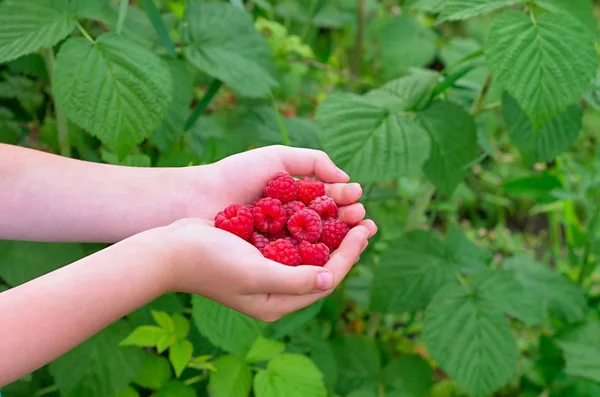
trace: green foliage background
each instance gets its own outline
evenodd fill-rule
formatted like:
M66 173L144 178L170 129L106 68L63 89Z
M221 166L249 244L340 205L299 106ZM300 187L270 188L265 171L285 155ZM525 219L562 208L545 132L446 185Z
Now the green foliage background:
M468 396L579 397L600 395L600 278L597 272L600 170L600 80L598 76L598 6L590 0L262 0L258 1L146 0L0 0L0 140L90 161L144 167L203 165L257 146L280 144L323 149L364 188L363 202L381 230L341 288L324 300L273 323L262 323L204 298L180 294L168 294L124 318L44 368L2 389L3 396L124 397L247 397L437 397ZM99 245L1 241L0 246L0 292L102 249Z

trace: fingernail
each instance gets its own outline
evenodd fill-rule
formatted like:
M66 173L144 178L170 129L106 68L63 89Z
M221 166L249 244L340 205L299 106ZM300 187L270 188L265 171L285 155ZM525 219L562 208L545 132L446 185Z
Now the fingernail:
M332 288L333 286L333 277L331 273L329 272L322 272L317 275L317 281L316 286L318 290L327 290Z
M339 173L343 176L347 177L345 178L350 178L348 174L341 169L339 168L337 168Z

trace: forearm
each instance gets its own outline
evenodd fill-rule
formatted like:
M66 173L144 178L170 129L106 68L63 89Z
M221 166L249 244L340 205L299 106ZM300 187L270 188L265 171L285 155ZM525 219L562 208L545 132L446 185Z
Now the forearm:
M156 168L126 167L80 161L20 147L0 144L0 239L47 241L115 242L144 230L168 224L186 215L187 206L192 198L194 181L185 180L202 174L201 167L194 167L193 173L189 168Z
M166 292L163 265L165 256L160 254L155 242L151 242L142 234L126 240L65 267L0 294L0 387L29 373L55 359L115 321Z

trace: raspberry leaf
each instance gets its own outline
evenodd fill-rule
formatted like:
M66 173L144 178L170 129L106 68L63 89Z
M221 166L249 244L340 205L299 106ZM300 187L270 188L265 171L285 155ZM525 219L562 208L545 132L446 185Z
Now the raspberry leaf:
M132 331L132 327L125 321L119 320L83 343L52 362L49 367L61 395L68 397L84 396L95 397L104 397L116 394L126 387L138 374L142 364L144 354L139 348L118 346L120 342Z
M319 134L325 150L335 162L356 180L364 183L392 179L401 176L417 175L429 154L429 140L427 134L411 115L398 112L392 112L365 98L352 94L332 94L318 108L316 116L319 126Z
M31 0L6 0L0 4L0 63L8 61L43 48L49 48L67 36L75 27L76 20L71 14L68 0L51 0L47 1Z
M596 35L596 21L594 15L594 8L591 0L533 0L536 5L554 13L566 13L576 18L588 29L591 34Z
M266 370L261 370L256 376L254 380L254 394L258 397L276 397L284 395L291 397L327 397L327 391L323 381L323 375L313 362L309 358L302 355L294 354L283 354L272 359L269 363Z
M261 337L258 337L252 346L250 350L246 356L246 361L250 363L262 361L267 361L272 358L282 353L285 349L285 345L281 342L275 341Z
M461 107L448 101L441 101L433 104L418 114L418 119L423 127L429 134L431 145L431 153L423 168L426 175L443 194L451 195L457 186L469 172L468 166L477 156L477 130L474 119Z
M121 155L125 154L135 145L151 134L161 121L171 100L172 94L172 82L169 70L164 62L151 52L119 35L109 33L100 36L94 44L82 38L72 38L63 45L57 57L54 92L57 103L71 120L97 137L108 146L114 149Z
M255 28L249 15L244 10L225 3L215 2L207 3L195 1L189 2L186 17L189 27L187 34L187 40L189 45L185 50L186 58L199 69L208 74L224 82L240 95L250 97L269 97L272 88L277 87L278 83L275 79L275 63L268 44Z
M522 154L525 160L531 163L549 161L553 160L556 156L568 150L577 138L582 126L582 112L578 104L573 104L559 114L538 127L534 127L532 123L511 95L505 92L503 99L503 111L504 119L507 125L510 139Z
M484 397L490 395L508 382L515 374L518 355L517 347L509 324L502 312L485 292L476 285L465 286L458 284L450 284L437 291L425 313L424 338L428 350L444 372L453 377L459 385L472 397Z
M337 363L338 371L338 377L335 390L343 396L353 390L370 387L377 384L381 368L381 360L380 353L374 340L365 336L356 334L353 334L336 338L331 341L331 346Z
M564 353L566 361L566 373L572 376L585 378L600 382L600 340L597 335L600 335L600 322L597 320L590 320L585 323L568 332L560 338L559 345Z
M145 354L143 362L138 374L134 380L134 383L144 388L152 390L160 390L172 377L171 367L167 358L150 354Z
M479 269L484 268L489 261L490 255L486 250L476 246L457 230L452 231L447 241L443 241L433 232L417 230L407 233L394 244L389 247L382 254L380 263L374 274L373 284L371 290L371 310L389 313L401 313L425 308L434 294L446 284L456 282L456 274L461 271L468 272Z
M249 365L242 359L236 356L222 356L214 362L215 370L210 372L209 385L215 397L240 397L249 395L252 385L252 374Z
M168 333L162 328L156 326L144 325L138 327L119 344L123 346L155 347Z
M520 12L508 12L501 15L494 21L485 44L485 55L492 74L516 100L531 120L534 128L538 128L571 105L576 102L596 73L597 59L592 36L578 20L567 14L557 14L543 13L532 18Z
M449 20L451 21L468 19L480 15L489 13L501 8L525 2L525 0L447 0L438 18L439 22Z
M187 340L179 340L169 348L169 359L173 366L175 374L178 379L187 366L192 356L194 348L191 342Z
M246 355L252 346L257 337L262 335L266 324L204 297L198 296L194 296L192 300L193 308L193 319L198 331L213 344L228 352L235 354L242 357Z
M405 396L424 397L429 396L433 383L434 373L432 368L428 362L420 356L412 354L410 355L406 354L398 357L389 362L384 371L383 379L387 387L394 390L398 390L400 396Z

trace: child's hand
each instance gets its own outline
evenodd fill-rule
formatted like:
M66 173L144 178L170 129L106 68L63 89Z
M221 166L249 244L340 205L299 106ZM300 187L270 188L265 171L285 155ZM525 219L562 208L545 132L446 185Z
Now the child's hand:
M270 146L245 152L228 157L203 169L202 175L194 189L198 192L198 199L190 199L187 215L194 218L199 217L212 221L217 212L233 203L248 204L260 197L266 184L279 172L285 171L295 176L315 176L326 184L326 194L334 199L340 208L340 219L350 225L357 225L365 217L365 210L362 204L356 204L363 192L359 184L348 183L349 177L334 164L323 151L282 146ZM375 225L371 221L367 225L371 234L375 232Z
M368 240L376 231L376 225L370 220L363 221L351 229L339 248L334 252L325 267L309 266L290 267L267 259L251 244L230 233L213 227L211 222L193 219L185 219L163 228L156 230L156 244L166 248L167 256L167 276L168 290L202 295L219 302L236 310L263 321L274 321L287 314L307 306L331 293L358 260L361 253L367 246Z

